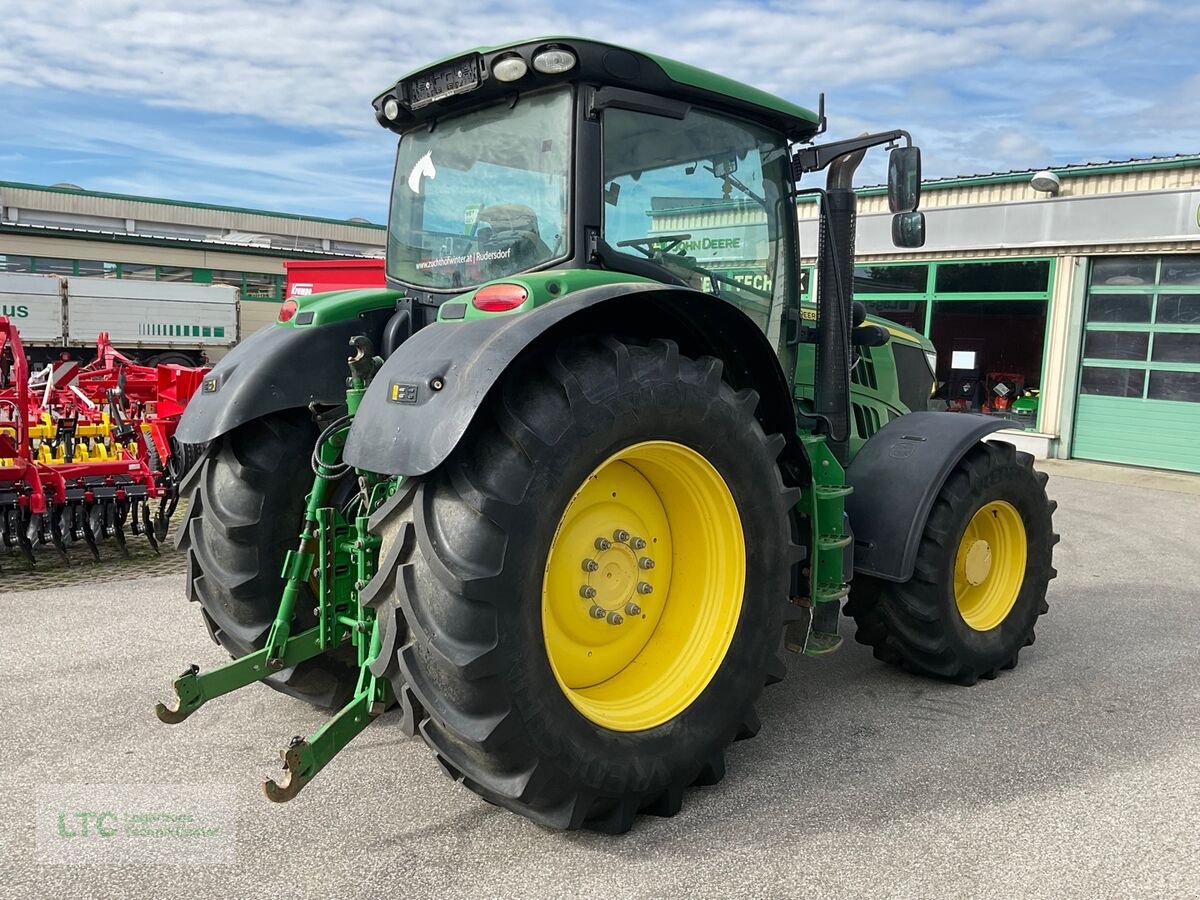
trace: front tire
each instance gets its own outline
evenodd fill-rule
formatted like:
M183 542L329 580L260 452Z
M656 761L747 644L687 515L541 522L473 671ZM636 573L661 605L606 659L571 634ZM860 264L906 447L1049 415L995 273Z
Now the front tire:
M799 493L784 486L775 460L784 439L766 436L754 416L755 392L736 393L722 381L719 361L682 358L673 344L632 345L607 338L573 340L557 348L543 363L508 372L449 461L423 479L411 480L375 517L382 540L380 572L363 593L380 618L384 645L375 669L390 678L409 729L419 731L447 773L484 798L550 827L625 832L638 812L671 816L680 808L685 787L721 779L726 745L758 731L753 705L765 682L783 677L778 651L789 582L789 511Z
M1046 475L1033 469L1033 457L1000 442L980 442L968 452L951 473L935 501L923 531L912 578L901 584L856 575L845 611L857 621L857 642L871 646L877 659L920 673L969 685L1017 665L1021 649L1034 643L1036 620L1049 609L1046 596L1049 581L1057 574L1052 566L1053 546L1059 541L1050 521L1056 504L1045 496Z

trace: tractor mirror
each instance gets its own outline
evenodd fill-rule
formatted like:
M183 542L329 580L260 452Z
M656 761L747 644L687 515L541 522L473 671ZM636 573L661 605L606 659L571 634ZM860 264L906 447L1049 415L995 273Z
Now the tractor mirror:
M892 219L892 241L895 246L903 248L918 248L923 246L925 241L925 220L924 213L920 212L910 211L895 214Z
M888 188L889 205L891 213L908 213L916 210L919 205L921 181L921 171L920 150L917 146L895 147L889 155Z
M727 156L719 158L715 158L711 160L711 170L715 178L725 178L733 174L737 171L737 155L732 153Z

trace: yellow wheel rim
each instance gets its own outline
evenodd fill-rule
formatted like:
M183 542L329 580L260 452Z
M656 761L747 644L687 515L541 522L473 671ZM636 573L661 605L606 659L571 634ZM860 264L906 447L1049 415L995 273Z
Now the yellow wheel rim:
M1027 539L1023 522L1017 509L1006 501L996 500L987 503L978 510L969 522L958 547L954 572L955 596L958 610L968 626L977 631L987 631L999 625L1011 611L1017 599L1024 579L1027 555Z
M615 731L639 731L662 725L686 709L704 691L725 658L741 614L745 581L745 543L737 507L723 478L703 456L680 443L652 441L630 446L604 461L584 481L564 510L546 559L542 598L542 626L547 655L557 682L574 707L592 722Z

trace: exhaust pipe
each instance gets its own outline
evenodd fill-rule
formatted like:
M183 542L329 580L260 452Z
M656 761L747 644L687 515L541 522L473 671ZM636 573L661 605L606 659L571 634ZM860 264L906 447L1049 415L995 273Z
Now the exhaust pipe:
M817 341L814 382L814 411L821 419L831 451L844 467L849 464L850 390L851 312L856 216L856 196L852 189L853 175L867 152L864 148L839 157L830 164L827 176L826 201L822 209L818 252Z

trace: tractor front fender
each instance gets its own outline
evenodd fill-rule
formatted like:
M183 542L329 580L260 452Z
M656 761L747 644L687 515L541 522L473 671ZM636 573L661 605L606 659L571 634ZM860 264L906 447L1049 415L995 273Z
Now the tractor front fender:
M952 470L972 446L987 435L1007 426L1005 421L979 415L945 412L913 412L891 420L865 443L848 468L846 477L854 492L846 499L846 509L855 539L854 570L889 581L904 582L912 576L919 542L932 505Z
M786 381L771 343L747 315L728 302L696 290L659 284L622 282L583 289L523 313L432 325L416 333L389 357L364 396L347 439L343 458L357 468L382 474L416 476L430 472L450 456L490 392L510 366L525 353L547 352L556 341L578 333L604 333L675 340L684 355L718 357L724 362L724 377L737 389L752 387L760 394L757 415L767 431L784 435L799 456L794 414Z
M384 323L393 310L390 306L339 321L297 327L273 325L261 329L240 342L213 368L185 409L176 432L177 440L187 444L203 444L253 419L286 409L304 407L311 403L337 405L345 402L350 337L366 333L377 343Z

